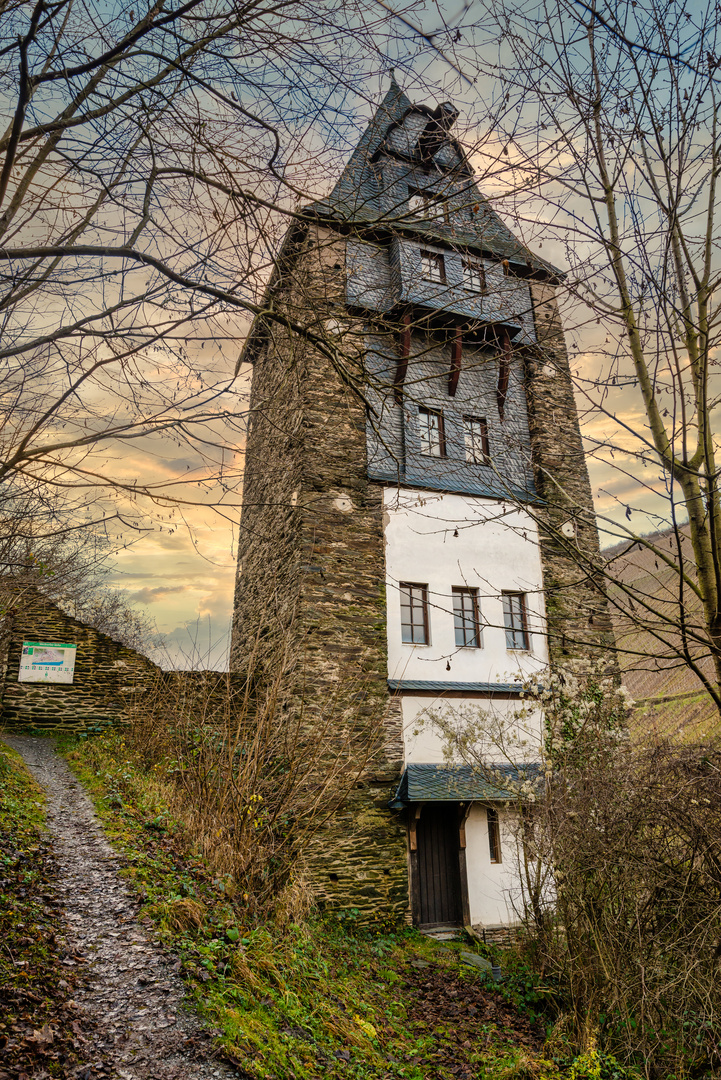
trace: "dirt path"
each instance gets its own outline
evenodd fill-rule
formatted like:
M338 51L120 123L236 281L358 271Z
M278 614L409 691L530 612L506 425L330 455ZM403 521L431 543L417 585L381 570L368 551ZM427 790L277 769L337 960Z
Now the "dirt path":
M78 1074L83 1078L114 1075L123 1080L203 1080L238 1077L243 1074L213 1059L209 1039L196 1018L183 1008L184 987L170 960L152 942L137 917L137 903L116 872L118 859L103 835L90 802L63 759L56 754L52 739L3 735L4 740L21 754L34 777L46 789L48 828L60 870L58 892L69 928L65 937L66 965L83 970L84 977L74 995L79 1010L90 1023L96 1064Z

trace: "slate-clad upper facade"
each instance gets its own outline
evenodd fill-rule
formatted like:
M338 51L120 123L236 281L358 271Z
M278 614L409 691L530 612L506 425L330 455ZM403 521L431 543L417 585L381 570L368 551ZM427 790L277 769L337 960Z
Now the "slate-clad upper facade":
M522 367L511 348L536 342L529 278L540 272L545 278L552 270L518 242L478 190L462 150L449 132L456 115L452 105L414 106L394 83L329 198L312 208L321 218L353 226L354 235L346 241L346 296L348 308L367 321L368 463L369 477L382 482L525 501L537 499L532 478L530 440ZM423 452L419 422L427 408L442 414L445 452L436 458ZM469 417L483 423L488 433L488 461L469 461L464 430ZM428 272L429 258L438 268L437 281ZM399 374L399 349L403 353L404 370ZM402 392L389 392L402 381Z
M527 281L506 274L501 260L480 256L471 248L441 246L429 228L427 235L395 237L386 244L349 241L347 252L347 295L349 305L368 312L386 313L401 304L416 304L426 309L429 315L454 314L459 323L480 324L474 328L478 334L482 323L507 325L512 339L525 342L534 340L532 312ZM446 281L441 285L424 280L420 251L443 255ZM483 293L472 290L464 284L464 257L466 253L483 269L486 285ZM419 219L415 226L419 231L427 225Z
M537 499L532 476L530 439L522 368L519 362L511 361L503 422L499 418L497 396L499 363L497 355L481 346L465 348L455 396L448 395L449 347L441 335L437 341L420 334L411 335L411 359L404 383L403 403L396 403L390 390L398 358L383 339L370 336L366 361L370 375L367 396L376 411L367 416L368 477L382 482L453 492L529 501ZM442 413L446 451L443 457L424 455L421 440L421 412L424 407ZM484 466L466 461L465 424L467 416L486 420L489 449L489 464Z

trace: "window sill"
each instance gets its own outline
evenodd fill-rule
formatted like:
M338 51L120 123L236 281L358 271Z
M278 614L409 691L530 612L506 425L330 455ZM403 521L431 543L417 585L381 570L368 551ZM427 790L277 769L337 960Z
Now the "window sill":
M473 462L461 457L454 457L448 454L440 455L429 454L419 451L417 456L425 460L434 461L449 461L458 465L476 468L483 468L485 469L493 467L491 462Z

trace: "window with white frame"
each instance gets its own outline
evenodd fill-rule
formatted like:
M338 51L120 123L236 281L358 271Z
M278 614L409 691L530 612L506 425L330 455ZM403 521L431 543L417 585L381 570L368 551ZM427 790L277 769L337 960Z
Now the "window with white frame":
M487 422L485 418L466 416L464 420L464 432L466 461L473 464L484 465L490 465L490 454Z
M527 650L529 647L526 602L525 594L513 592L503 592L502 597L506 645L508 649L519 650Z
M420 452L424 455L438 457L445 457L446 453L443 416L441 411L429 409L424 407L419 407L418 413L419 417L419 428Z
M436 219L441 218L448 222L449 218L448 205L442 196L424 189L409 188L409 208L412 213L428 219Z
M485 271L483 265L478 260L463 260L463 278L465 289L479 293L486 293L486 284Z
M401 639L403 643L425 645L429 643L428 592L427 584L409 583L399 583L401 603Z
M425 280L442 284L446 284L446 279L444 255L430 251L420 250L422 275Z

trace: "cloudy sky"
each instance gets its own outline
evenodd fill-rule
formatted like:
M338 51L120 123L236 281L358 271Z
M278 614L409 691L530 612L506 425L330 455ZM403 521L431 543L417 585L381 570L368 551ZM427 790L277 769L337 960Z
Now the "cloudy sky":
M190 663L222 669L227 661L228 632L232 609L236 531L229 522L220 519L211 511L197 511L188 515L192 521L192 532L182 527L172 535L155 531L117 554L112 584L126 591L134 605L148 612L166 638L166 646L171 662L180 666Z
M176 448L171 441L160 437L136 447L124 446L122 461L117 464L125 477L140 476L164 480L190 473L184 493L192 504L167 523L156 521L144 531L125 530L123 544L113 559L112 585L125 591L133 605L148 613L164 638L165 665L173 666L199 665L222 669L226 664L234 585L240 494L238 472L242 465L242 455L228 459L229 473L236 477L232 493L218 508L214 505L221 494L217 488L199 489L192 478L204 471L202 460L189 458L187 447ZM617 516L621 502L627 501L632 482L600 462L590 461L594 493L600 511ZM591 369L596 362L594 347L596 325L574 325L575 311L568 310L569 340L577 370ZM249 380L246 375L236 381L229 407L241 418L249 401ZM563 249L547 235L541 254L558 265L563 265ZM201 361L207 372L216 364L206 341ZM239 321L233 355L238 353L246 327ZM224 355L217 355L217 367L222 370L227 364L227 347ZM378 85L378 99L388 85ZM233 443L233 434L226 432L223 437ZM528 239L532 244L538 229ZM344 159L338 157L339 171Z
M199 490L192 478L204 471L202 461L187 460L187 446L176 450L170 442L161 438L134 448L123 448L122 473L166 480L190 470L185 494L193 503L172 519L164 525L157 521L146 531L125 531L123 541L127 543L113 558L112 585L125 591L133 605L147 612L165 639L163 664L169 666L199 665L220 669L226 667L235 573L237 530L241 489L238 478L242 455L228 461L230 474L234 472L235 482L231 495L217 509L214 504L221 494L217 488ZM594 496L599 512L622 520L625 505L639 493L632 478L609 467L606 461L589 460ZM576 371L592 373L597 362L598 329L594 323L577 322L577 311L571 307L566 314L567 338ZM249 399L249 380L247 376L236 381L231 408L242 418ZM557 265L565 265L562 246L546 235L541 254ZM630 401L620 404L635 424L644 424L640 414L634 419ZM596 432L605 425L605 419L596 417L590 422ZM239 323L235 352L239 350L245 328ZM540 233L536 227L526 239L532 245ZM202 359L207 369L214 364L206 351ZM605 542L614 543L618 537L609 536ZM657 526L650 520L645 531ZM524 230L509 222L522 235ZM379 97L386 88L379 85Z
M225 668L227 660L236 557L237 525L240 517L243 432L249 398L249 377L243 373L235 380L229 378L247 326L239 320L238 339L232 355L203 358L209 381L227 376L230 391L223 396L222 405L236 418L224 429L214 425L201 433L213 444L208 452L193 454L189 446L162 435L122 446L116 465L116 475L126 480L135 477L164 486L182 500L174 510L157 507L149 516L146 505L137 506L115 493L112 508L135 527L118 527L117 532L109 531L115 549L110 561L112 569L109 584L124 591L134 607L148 614L165 641L157 657L164 666ZM209 473L208 463L223 461L223 485L201 483Z
M191 655L215 667L223 667L232 605L239 490L224 493L221 513L212 508L219 491L196 490L197 504L185 510L188 529L168 520L118 552L113 581L150 614L169 644L169 662L184 664ZM650 457L644 461L647 425L630 366L624 327L616 328L568 294L562 300L562 312L572 370L577 379L579 412L589 454L588 462L596 508L601 516L602 544L609 545L619 540L613 521L642 533L655 531L663 524L656 512L663 509L663 481ZM397 76L412 101L454 100L461 112L457 128L464 143L477 146L471 157L483 192L492 199L513 187L515 163L522 160L523 125L534 148L544 138L555 155L553 126L541 123L536 112L526 117L523 102L514 111L514 101L495 75L481 75L471 84L428 51L417 48L418 37L409 31L406 56L399 52ZM612 287L598 271L598 247L590 240L578 204L559 189L551 200L493 203L511 227L530 248L564 270L574 243L577 271L613 300ZM390 82L387 70L364 81L350 105L343 101L344 146L336 146L321 179L316 178L313 193L317 198L334 179ZM147 461L140 452L137 461L123 464L131 470L180 470L179 462L164 447L151 447ZM233 388L234 408L239 418L247 406L248 379ZM464 31L468 57L484 55L481 42ZM498 72L511 62L508 44L499 39ZM517 131L513 138L501 133L498 118L504 112ZM634 251L634 227L646 228L630 217L627 223L630 251ZM565 165L562 148L552 162L562 182ZM625 90L612 87L623 114ZM239 351L243 328L235 328L235 354ZM193 485L193 462L187 464L189 492ZM212 366L214 360L205 352L202 364ZM470 9L459 9L459 26ZM450 40L455 41L451 23L445 28ZM571 153L567 168L579 168ZM228 461L229 470L237 469L238 462ZM216 359L227 362L227 351ZM636 181L630 169L629 186Z

